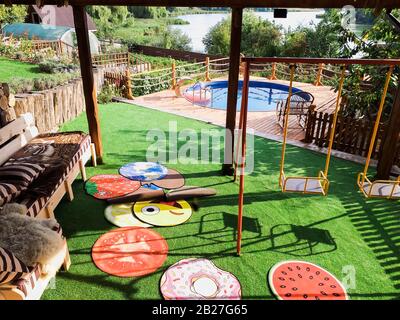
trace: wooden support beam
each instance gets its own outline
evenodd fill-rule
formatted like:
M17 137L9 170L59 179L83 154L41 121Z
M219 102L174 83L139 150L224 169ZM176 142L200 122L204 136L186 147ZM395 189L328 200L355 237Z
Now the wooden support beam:
M127 6L155 6L188 7L194 5L200 7L234 7L238 8L243 7L292 8L341 8L349 4L357 8L399 8L400 4L398 0L338 0L334 1L330 0L305 0L301 1L297 0L68 0L69 5L75 6L96 5ZM37 4L37 0L0 0L0 4ZM43 5L59 5L63 2L59 0L43 0Z
M240 58L241 35L242 31L243 9L241 8L232 8L231 28L230 51L230 59L228 85L227 112L226 110L226 133L225 138L224 161L222 170L224 175L233 175L233 161L234 139L234 132L236 124L237 101L238 89L238 83L240 68Z
M92 141L95 144L97 160L100 164L102 161L103 150L102 143L100 125L97 100L96 88L94 82L92 62L87 21L87 17L85 7L81 6L73 6L73 12L75 28L77 39L81 72L84 93L86 105L86 114L90 133Z
M383 143L382 151L378 163L377 170L377 174L376 178L385 180L389 179L391 170L395 162L396 152L396 146L399 140L400 132L400 86L399 86L396 94L392 110L387 129L385 135L385 139Z

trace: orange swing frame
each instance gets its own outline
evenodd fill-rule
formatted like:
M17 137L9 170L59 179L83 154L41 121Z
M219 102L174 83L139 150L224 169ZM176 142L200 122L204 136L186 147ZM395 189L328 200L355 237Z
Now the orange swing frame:
M245 175L247 123L248 103L248 99L250 76L250 62L270 63L274 63L278 62L287 63L291 65L298 63L313 63L318 64L320 63L342 65L344 66L352 64L369 65L384 65L391 66L390 70L390 75L393 71L394 67L400 65L400 59L344 59L338 58L334 59L318 58L254 58L241 58L244 65L244 74L242 94L242 100L239 124L239 133L236 148L236 155L234 163L234 180L236 180L238 167L240 167L238 210L237 239L237 254L241 255L242 231L242 224L244 208L244 191ZM372 183L366 176L369 164L369 157L367 157L367 162L364 171L358 175L358 184L361 190L360 181ZM326 163L325 172L320 172L319 178L311 177L301 177L304 179L322 179L327 180L325 173L329 167L330 153ZM392 185L396 185L400 183L400 177L395 181L376 181L376 183L380 182L389 183ZM386 97L388 84L385 84L384 96L382 99L384 103ZM334 129L332 127L330 143L332 145L334 138ZM379 127L380 115L378 116L374 131ZM338 92L338 96L336 110L337 111L339 107L338 102L340 99L341 92ZM282 178L282 160L280 175L280 185ZM241 154L241 160L239 164L239 153ZM293 76L291 76L291 83L293 80ZM241 144L241 148L240 152L238 151ZM361 191L367 196L364 190ZM342 76L341 81L345 78ZM336 111L335 117L338 116ZM387 77L390 81L390 76ZM341 83L340 87L344 86ZM382 101L381 106L383 109ZM330 150L332 147L330 144ZM284 154L284 149L282 153Z

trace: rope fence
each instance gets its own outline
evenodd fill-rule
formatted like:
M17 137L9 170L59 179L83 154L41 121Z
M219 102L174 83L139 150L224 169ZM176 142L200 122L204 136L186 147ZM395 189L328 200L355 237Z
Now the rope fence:
M180 80L186 80L194 82L203 81L209 81L215 77L221 77L228 74L230 69L230 63L229 58L222 58L211 60L208 58L204 61L194 63L178 64L174 61L171 66L163 69L151 70L147 69L143 71L139 72L130 73L127 78L126 86L130 88L133 96L139 96L169 89L175 89L177 85L181 85ZM333 86L340 74L340 67L334 65L299 63L297 65L298 71L296 75L295 81L314 84L316 86ZM250 63L250 71L253 76L263 77L269 80L289 80L290 75L289 70L289 65L285 63ZM120 54L114 61L118 63L126 63L126 59L133 59ZM108 59L103 58L95 60L105 64L109 63ZM241 65L241 71L243 70Z

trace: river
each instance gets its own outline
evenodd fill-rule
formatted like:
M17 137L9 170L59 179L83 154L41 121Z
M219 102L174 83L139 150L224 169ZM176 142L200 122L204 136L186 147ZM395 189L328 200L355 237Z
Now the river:
M190 23L185 25L174 25L173 28L178 29L188 35L191 39L193 51L203 53L205 50L202 40L209 30L219 22L228 16L230 14L199 14L183 15L178 17ZM275 23L280 25L287 31L290 27L292 30L300 26L308 26L313 23L316 24L321 20L317 16L324 13L323 9L322 11L289 11L287 18L281 19L274 19L273 12L254 12L254 14L264 19L268 19L270 21L274 21Z

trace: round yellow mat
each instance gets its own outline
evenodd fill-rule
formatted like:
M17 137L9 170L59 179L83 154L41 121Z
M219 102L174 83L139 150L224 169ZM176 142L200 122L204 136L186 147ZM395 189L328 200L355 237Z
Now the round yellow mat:
M143 222L156 226L173 226L181 224L189 220L192 214L192 209L189 203L183 200L173 201L169 202L161 201L146 201L136 202L133 207L133 211L136 217Z
M119 227L128 227L132 226L143 227L147 228L152 226L148 224L141 221L134 216L132 212L132 207L133 203L128 203L126 204L117 204L111 205L106 208L104 213L107 220L111 223Z

